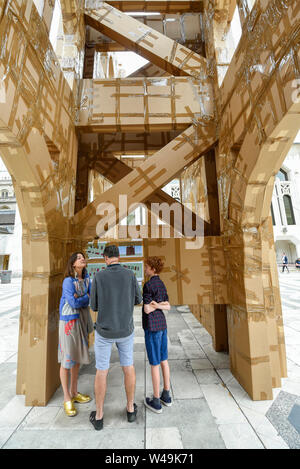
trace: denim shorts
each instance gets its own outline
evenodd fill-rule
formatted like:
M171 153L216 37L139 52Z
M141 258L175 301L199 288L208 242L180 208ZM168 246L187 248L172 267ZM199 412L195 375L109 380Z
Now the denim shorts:
M145 329L145 342L147 353L148 358L150 365L154 366L159 365L161 361L164 361L168 359L167 329L160 331L153 332Z
M111 339L105 338L100 335L95 330L95 341L94 345L96 364L96 370L108 370L110 366L110 362L111 350L113 343L116 343L119 352L120 364L122 367L129 366L133 365L134 334L134 331L129 337Z

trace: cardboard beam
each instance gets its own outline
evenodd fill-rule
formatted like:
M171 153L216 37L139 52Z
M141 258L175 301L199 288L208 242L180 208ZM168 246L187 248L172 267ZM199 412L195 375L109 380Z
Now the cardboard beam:
M102 42L104 43L95 44L94 49L97 52L122 52L127 51L127 48L116 42Z
M183 129L190 125L193 121L206 121L214 117L213 99L209 85L202 85L196 80L190 77L171 77L158 78L141 78L82 80L77 123L77 129L81 132L112 132L116 130L123 132L143 131L148 132L156 130L163 131Z
M79 154L89 155L89 160L108 157L112 155L119 158L123 155L134 155L151 156L175 138L182 132L178 131L171 131L169 132L155 132L149 133L145 132L125 133L117 132L109 134L110 133L79 133L80 145Z
M229 352L228 335L227 312L226 305L219 305L215 304L212 317L212 329L213 345L216 352Z
M203 1L201 0L136 0L110 0L106 3L124 12L135 12L140 11L149 12L172 13L203 12Z
M219 209L218 188L216 166L215 148L211 150L211 151L204 155L205 174L206 178L207 196L208 209L209 213L210 227L210 236L216 236L220 235L220 214Z

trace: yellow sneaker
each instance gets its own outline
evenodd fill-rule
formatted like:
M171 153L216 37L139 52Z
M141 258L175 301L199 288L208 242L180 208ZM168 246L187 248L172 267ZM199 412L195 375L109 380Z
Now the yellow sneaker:
M73 403L73 400L65 402L64 403L64 410L67 416L72 417L77 415L77 411Z
M83 394L78 392L74 397L73 396L72 402L76 402L81 404L90 402L92 400L90 396L86 395Z

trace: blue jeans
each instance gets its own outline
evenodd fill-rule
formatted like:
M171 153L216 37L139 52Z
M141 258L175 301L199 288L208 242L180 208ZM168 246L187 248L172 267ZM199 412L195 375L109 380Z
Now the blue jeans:
M145 329L145 342L147 353L148 358L150 365L155 366L168 359L167 336L167 329L160 331L153 332Z

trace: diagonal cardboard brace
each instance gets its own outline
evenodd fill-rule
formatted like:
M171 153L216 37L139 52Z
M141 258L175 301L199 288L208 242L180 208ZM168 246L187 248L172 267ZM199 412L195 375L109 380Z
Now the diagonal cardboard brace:
M201 155L207 152L216 143L216 130L214 122L209 121L205 124L190 127L147 160L107 191L82 210L81 210L70 220L75 229L74 235L79 236L83 239L88 239L93 238L96 234L100 237L104 235L106 230L99 231L96 227L99 221L105 219L107 228L111 228L117 224L120 220L127 216L127 208L132 204L146 202L151 195L175 177L183 168L187 167L195 161ZM105 216L103 214L97 215L97 210L100 204L111 204L110 207L114 207L114 211ZM127 207L119 207L119 195L127 195Z
M178 232L184 236L184 225L183 227L184 214L190 217L192 221L191 228L196 231L196 227L203 223L204 225L204 234L210 233L210 224L203 220L181 203L162 190L159 189L149 197L145 203L149 210L151 209L151 204L154 203L160 204L165 203L169 206L173 206L175 211L171 213L170 219L166 217L164 211L160 212L162 220L168 223L170 220L170 225ZM95 160L90 163L90 168L94 169L100 173L111 182L115 184L122 180L122 178L131 173L134 170L114 156L110 156L109 158L100 158ZM176 213L176 210L180 210L181 216L177 222L174 212Z
M139 54L154 64L171 74L185 76L190 75L198 79L203 80L207 80L207 62L205 58L185 47L179 44L175 41L147 26L104 2L99 2L99 9L85 9L85 20L86 24L109 37L130 50Z

